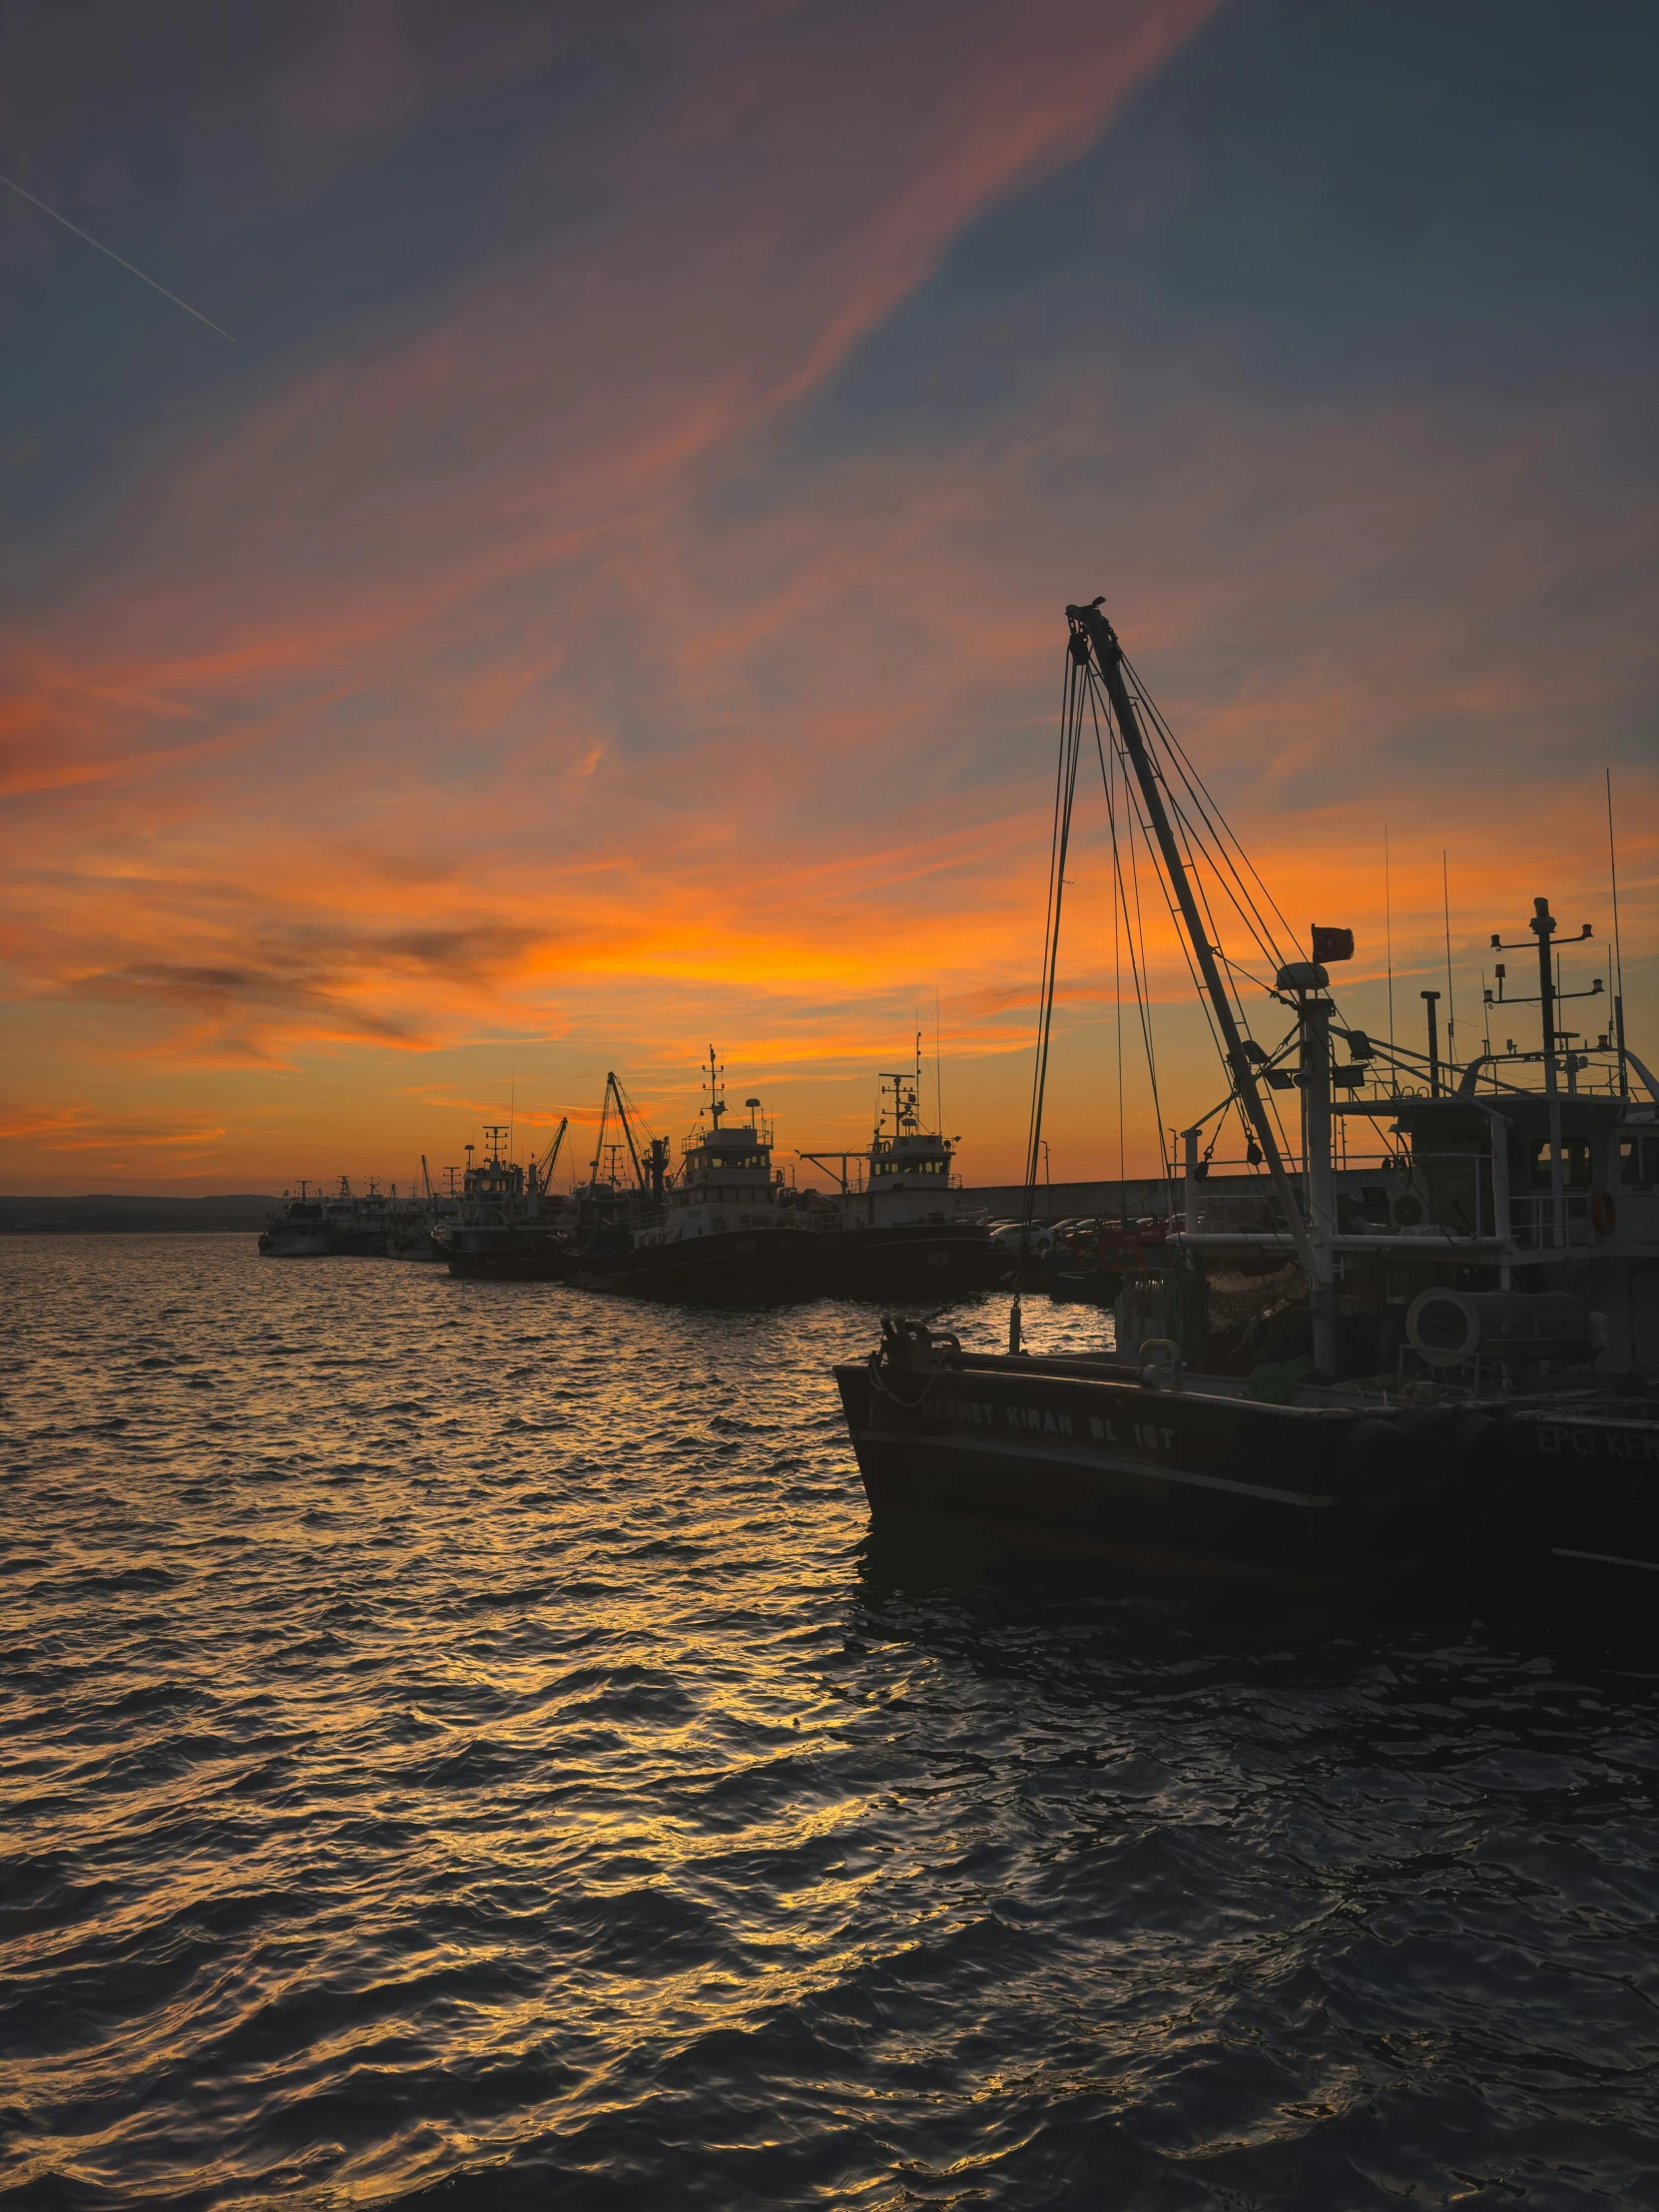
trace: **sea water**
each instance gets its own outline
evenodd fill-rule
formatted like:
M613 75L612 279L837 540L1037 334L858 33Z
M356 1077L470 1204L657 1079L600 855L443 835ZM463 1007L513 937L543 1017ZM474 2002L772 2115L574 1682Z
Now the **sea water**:
M1659 2201L1659 1706L1651 1673L1473 1619L1292 1618L1275 1602L987 1572L874 1550L830 1367L874 1342L873 1309L830 1304L759 1314L680 1313L543 1285L467 1285L431 1267L361 1260L262 1262L247 1239L5 1239L0 1796L0 2202L45 2206L1150 2207L1649 2206ZM1027 1302L1027 1342L1086 1344L1103 1317ZM1005 1340L1003 1300L943 1317L979 1345Z

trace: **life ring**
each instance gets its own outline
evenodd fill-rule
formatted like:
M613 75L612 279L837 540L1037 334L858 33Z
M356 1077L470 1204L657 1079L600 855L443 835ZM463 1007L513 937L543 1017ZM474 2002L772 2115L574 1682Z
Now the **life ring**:
M1617 1209L1613 1195L1608 1190L1598 1190L1592 1194L1589 1204L1589 1216L1592 1227L1597 1235L1604 1238L1612 1234L1616 1225Z

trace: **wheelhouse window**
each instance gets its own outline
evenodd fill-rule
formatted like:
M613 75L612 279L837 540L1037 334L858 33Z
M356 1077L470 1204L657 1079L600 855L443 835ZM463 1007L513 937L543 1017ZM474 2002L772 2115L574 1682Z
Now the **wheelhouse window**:
M1591 1182L1591 1149L1587 1139L1564 1140L1561 1150L1564 1186L1570 1191L1589 1190ZM1548 1191L1552 1185L1549 1140L1545 1137L1532 1139L1530 1146L1531 1186L1536 1191Z
M1648 1189L1659 1183L1659 1131L1652 1132L1627 1130L1619 1134L1619 1181L1626 1187Z

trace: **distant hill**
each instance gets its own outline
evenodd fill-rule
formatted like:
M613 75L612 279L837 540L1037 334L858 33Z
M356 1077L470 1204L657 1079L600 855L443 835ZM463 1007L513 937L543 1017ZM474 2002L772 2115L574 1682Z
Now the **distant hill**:
M273 1197L253 1193L194 1198L105 1196L0 1196L0 1234L258 1233L280 1202Z

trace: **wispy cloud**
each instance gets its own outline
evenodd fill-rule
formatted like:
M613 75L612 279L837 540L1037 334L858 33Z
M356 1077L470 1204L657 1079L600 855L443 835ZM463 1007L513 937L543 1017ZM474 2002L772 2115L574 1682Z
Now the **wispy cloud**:
M1120 630L1294 918L1352 921L1373 977L1382 933L1381 823L1391 824L1396 966L1434 954L1440 846L1450 847L1461 958L1546 869L1564 899L1595 885L1599 786L1561 736L1609 747L1647 682L1652 509L1638 485L1589 509L1562 464L1589 435L1569 398L1513 421L1401 402L1291 409L1223 388L1175 341L1112 331L1021 362L1018 388L923 436L830 435L821 412L865 349L900 321L977 219L1077 159L1208 16L1202 3L662 11L629 98L560 114L516 159L499 228L458 275L253 386L232 416L160 425L62 589L0 644L0 776L16 840L2 917L10 992L42 1038L41 1081L68 1083L96 1017L98 1057L148 1084L268 1085L273 1119L234 1118L238 1178L288 1171L315 1065L349 1066L403 1144L426 1114L474 1112L487 1087L464 1058L538 1050L538 1114L590 1109L594 1065L621 1064L670 1116L712 1023L731 1057L850 1118L835 1075L886 1056L937 987L962 1101L1010 1156L1030 1013L1064 601L1106 589ZM293 161L367 164L444 112L446 78L397 11L363 10L345 43L281 76L274 125ZM1087 803L1068 937L1068 1018L1097 1027L1114 989L1104 851ZM1625 766L1627 931L1651 930L1655 865L1651 772ZM567 51L527 19L470 66L487 89ZM962 343L1007 350L1024 294L973 306ZM1188 987L1168 928L1150 929L1153 989L1173 1009Z

